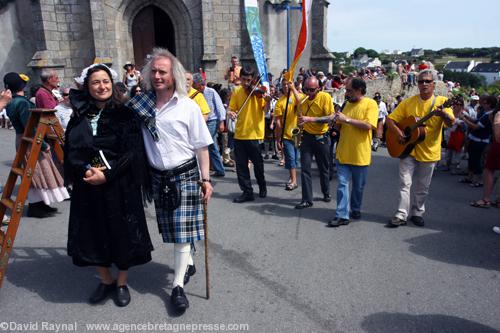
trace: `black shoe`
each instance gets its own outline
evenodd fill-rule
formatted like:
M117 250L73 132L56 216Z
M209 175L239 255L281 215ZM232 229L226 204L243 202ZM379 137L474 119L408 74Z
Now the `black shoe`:
M116 292L114 301L116 305L120 307L124 307L128 305L129 304L131 299L128 287L126 285L122 286L118 286L116 289Z
M361 212L357 211L352 211L350 214L350 218L358 220L359 219L361 219Z
M116 282L111 283L113 284L106 284L100 283L97 288L92 294L89 299L89 302L92 304L98 303L104 300L115 291L116 287Z
M184 282L183 280L184 285L188 285L187 284L189 281L191 276L193 276L196 272L196 270L195 265L188 265L184 278Z
M264 160L268 160L270 158L269 154L265 154L263 158Z
M279 157L275 154L274 156L273 154L271 158L274 160L279 160Z
M27 216L29 217L42 218L50 217L54 216L54 213L46 211L41 205L41 201L36 203L30 203L28 206Z
M57 208L49 206L50 205L47 205L43 202L42 201L40 207L44 210L50 213L55 213L59 210Z
M179 312L183 312L189 307L189 303L182 287L178 286L176 286L172 291L171 298L171 302L174 307L175 311Z
M267 195L267 188L265 187L261 187L259 190L259 197L261 198L265 198Z
M414 225L421 227L423 227L425 224L424 219L420 216L412 216L410 220L412 221Z
M308 208L313 206L313 203L308 201L302 201L294 207L296 208L294 209L303 209Z
M225 177L225 173L220 173L216 172L211 176L213 177L220 178Z
M255 200L253 194L246 193L242 193L239 197L234 198L233 201L235 203L241 203L249 201L253 201Z
M406 225L407 223L406 221L401 219L397 217L393 217L385 226L387 228L397 228L397 227Z
M342 225L348 225L350 221L347 219L335 217L335 218L329 221L327 225L327 227L338 227Z
M332 197L331 196L330 194L324 194L323 201L326 202L331 202Z

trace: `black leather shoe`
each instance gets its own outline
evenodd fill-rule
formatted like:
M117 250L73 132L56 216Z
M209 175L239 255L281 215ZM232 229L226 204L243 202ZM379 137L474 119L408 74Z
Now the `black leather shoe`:
M171 302L174 307L175 311L179 312L183 312L189 307L189 303L182 287L178 286L176 286L172 291L171 298Z
M267 188L265 187L263 187L259 189L259 197L261 198L265 198L267 195Z
M311 202L306 201L302 201L294 207L296 208L294 209L303 209L308 208L313 206L313 203Z
M116 289L116 293L115 298L114 300L116 305L120 307L124 307L128 305L129 304L131 299L128 287L125 285L123 286L118 286Z
M331 202L332 197L331 196L330 194L324 194L323 201L326 202Z
M184 278L184 280L183 282L185 286L189 281L191 276L193 276L196 272L196 270L195 265L188 265Z
M350 221L347 219L335 217L335 218L329 221L327 225L327 227L338 227L342 225L348 225Z
M54 213L46 211L42 206L40 202L36 202L38 203L30 203L28 206L27 216L29 217L42 218L50 217L54 216Z
M412 216L410 220L412 221L414 225L421 227L423 227L425 224L424 219L420 216Z
M357 211L352 211L350 214L350 218L355 219L357 220L361 218L361 212Z
M42 209L50 213L55 213L59 210L57 208L49 206L50 205L46 205L43 201L40 206Z
M253 201L255 200L253 194L243 193L238 197L234 198L233 201L235 203L241 203L249 201Z
M89 302L92 304L98 303L104 300L115 291L116 287L116 282L111 283L113 284L106 284L100 283L97 288L92 294L89 299Z

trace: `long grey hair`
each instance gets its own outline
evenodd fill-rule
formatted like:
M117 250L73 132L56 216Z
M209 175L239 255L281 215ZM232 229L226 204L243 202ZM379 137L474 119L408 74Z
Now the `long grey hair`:
M152 87L151 69L153 61L159 58L167 58L171 60L172 66L172 74L174 78L175 90L180 97L187 96L185 70L183 66L179 60L171 53L167 49L161 48L154 48L152 53L142 70L143 81L146 89L151 91Z

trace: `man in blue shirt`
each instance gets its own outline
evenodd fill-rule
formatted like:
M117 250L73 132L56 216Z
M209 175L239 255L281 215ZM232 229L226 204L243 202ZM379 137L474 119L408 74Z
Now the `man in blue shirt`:
M214 142L209 148L210 161L215 172L212 176L215 177L225 177L225 170L222 161L221 155L218 148L217 141L217 133L224 131L224 124L226 117L226 111L219 95L214 89L206 86L206 82L200 74L196 72L193 76L193 88L203 93L211 111L207 120L207 126Z

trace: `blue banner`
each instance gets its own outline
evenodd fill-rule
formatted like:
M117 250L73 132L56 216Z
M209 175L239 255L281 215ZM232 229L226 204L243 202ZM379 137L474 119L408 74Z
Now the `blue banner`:
M245 8L247 28L249 35L252 47L255 60L259 73L261 77L261 83L269 88L267 65L266 60L263 41L260 24L259 14L259 10L257 0L245 0Z

